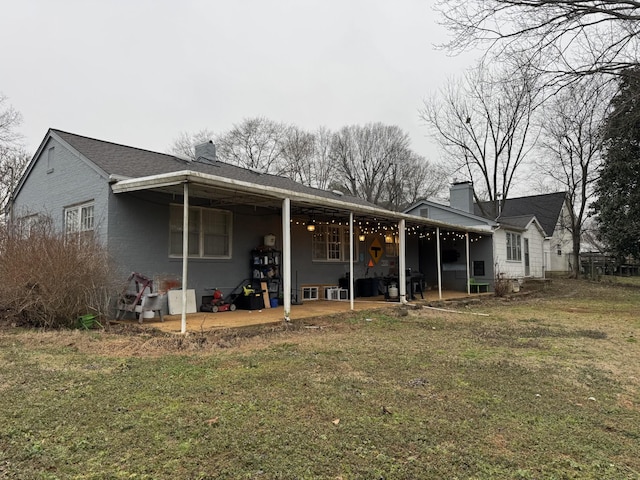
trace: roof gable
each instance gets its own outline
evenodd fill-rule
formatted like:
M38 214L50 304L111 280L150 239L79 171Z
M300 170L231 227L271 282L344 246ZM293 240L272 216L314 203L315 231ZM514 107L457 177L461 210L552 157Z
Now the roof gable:
M41 142L38 148L22 172L21 176L11 195L14 200L20 192L34 168L36 164L42 156L45 151L52 145L52 142L60 143L77 157L77 159L87 165L102 177L108 180L109 174L95 163L85 156L64 138L59 135L59 133L65 133L50 128Z
M508 199L504 201L498 221L505 221L505 217L535 216L537 220L547 236L553 235L556 225L566 199L566 192L557 192L555 193L538 195ZM479 216L484 216L480 207L481 206L489 213L486 218L496 218L493 211L491 202L481 202L474 205L474 213Z
M419 212L421 208L427 207L431 207L443 210L462 217L476 221L480 225L497 226L497 222L489 218L483 217L476 214L472 214L437 201L431 200L423 200L404 210L404 213L418 212L411 214L420 216Z
M523 231L527 231L532 223L540 232L544 237L545 232L542 226L538 220L534 215L519 215L521 216L504 217L500 217L500 227L503 229L519 229Z

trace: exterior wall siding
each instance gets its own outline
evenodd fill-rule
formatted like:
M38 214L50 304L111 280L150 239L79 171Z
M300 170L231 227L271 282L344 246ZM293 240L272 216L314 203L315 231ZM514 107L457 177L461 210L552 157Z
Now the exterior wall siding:
M520 278L525 277L525 263L524 240L525 238L529 240L529 260L530 266L529 277L543 278L545 273L544 264L544 238L535 225L530 225L529 229L524 232L520 232L521 240L522 257L520 261L507 260L507 250L506 231L502 229L497 230L494 235L494 255L497 274L509 278Z
M561 272L571 272L572 253L573 249L571 234L567 227L570 225L570 215L565 202L557 222L553 235L550 240L549 251L549 271L558 273ZM560 247L561 255L558 255L558 244Z
M484 223L480 220L468 217L437 206L438 205L431 205L425 206L419 206L407 212L407 213L412 215L421 216L421 209L428 208L428 218L446 223L464 226L486 226L486 223Z
M182 198L173 199L166 196L145 192L132 194L111 194L109 249L111 257L117 260L118 273L124 281L132 271L138 272L152 278L167 277L181 279L182 273L182 258L169 256L169 235L170 203L182 203ZM262 244L264 235L274 233L278 239L275 248L282 249L280 215L264 209L243 208L229 209L221 208L232 212L231 258L214 259L210 258L189 258L188 267L187 288L195 290L198 306L203 295L209 295L212 288L220 288L225 295L251 276L250 261L250 251ZM190 199L191 206L197 206L197 199Z
M182 198L173 199L157 194L139 192L134 194L112 194L110 199L109 242L110 256L115 259L119 275L124 281L132 271L138 272L150 277L172 277L178 279L182 276L182 258L169 257L169 203L182 203ZM252 207L233 208L232 256L228 259L212 259L190 258L187 284L189 289L195 289L198 306L203 295L210 295L210 288L220 288L226 295L251 275L250 260L251 250L261 246L265 235L273 233L276 237L275 249L282 250L282 226L280 212ZM303 225L291 225L291 252L292 290L305 285L338 285L340 277L345 277L349 269L349 260L340 262L312 261L312 235ZM368 268L369 255L367 249L374 237L368 236L366 242L359 242L355 236L354 278L358 278L388 275L393 265L397 265L397 257L383 257L375 267ZM417 271L419 267L417 237L407 236L407 268ZM190 204L195 207L199 200L191 199ZM380 236L379 240L384 245L384 238Z
M42 155L36 159L27 181L23 185L17 196L13 205L13 214L15 218L34 213L46 214L52 218L56 227L62 230L63 224L64 208L92 201L94 202L95 232L102 242L106 242L108 231L108 200L110 189L106 179L79 157L52 137L42 150ZM53 147L54 151L52 162L48 165L48 150Z
M529 276L536 278L543 278L545 273L544 268L544 250L543 252L544 237L536 227L532 225L523 237L529 239L529 251L530 271ZM524 254L524 248L523 250L523 256Z
M313 261L312 256L312 235L303 225L292 225L292 272L294 289L297 276L298 285L338 285L340 278L346 277L350 267L348 260L344 262ZM398 266L398 257L383 254L380 260L372 267L367 266L371 257L368 250L375 236L384 247L384 237L380 235L367 235L365 242L359 242L356 229L354 241L354 279L370 277L384 277L397 270ZM420 271L419 250L419 242L417 237L406 235L406 268L411 268L413 273Z
M497 275L509 278L516 278L524 276L524 260L519 261L507 260L506 230L499 229L494 234L494 259L496 266L496 271Z

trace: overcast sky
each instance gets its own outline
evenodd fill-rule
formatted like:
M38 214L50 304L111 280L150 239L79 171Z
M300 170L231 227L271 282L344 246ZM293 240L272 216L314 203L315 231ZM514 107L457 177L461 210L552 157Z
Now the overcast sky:
M411 135L413 150L435 161L436 151L417 113L424 99L443 85L448 77L462 71L470 62L470 56L451 57L433 47L447 38L432 8L434 0L15 0L2 0L0 11L0 90L25 118L20 129L32 154L49 127L157 151L165 151L180 132L193 132L206 128L219 134L248 117L262 116L311 130L323 125L335 130L346 125L379 122L399 126Z

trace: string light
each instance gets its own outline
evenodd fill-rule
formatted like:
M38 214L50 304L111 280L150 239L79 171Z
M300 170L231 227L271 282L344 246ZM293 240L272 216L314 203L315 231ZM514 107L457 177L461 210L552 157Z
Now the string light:
M374 217L370 219L354 220L355 231L353 236L363 243L367 236L381 236L387 244L390 237L393 244L399 237L398 224L382 221ZM305 227L309 232L313 232L315 237L322 236L322 229L318 230L319 227L326 226L349 226L349 221L338 217L332 217L324 221L315 219L305 220L307 219L293 218L289 221L293 225ZM436 229L428 225L408 225L405 229L405 234L410 237L416 237L422 240L431 241L436 238ZM440 229L440 238L444 241L449 241L453 242L466 239L466 232ZM469 243L477 243L487 236L479 233L469 232Z

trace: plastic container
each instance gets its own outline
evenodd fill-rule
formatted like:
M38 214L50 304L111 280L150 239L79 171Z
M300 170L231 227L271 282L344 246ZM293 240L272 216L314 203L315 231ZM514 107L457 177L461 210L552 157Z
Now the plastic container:
M269 234L264 236L264 246L270 247L274 247L276 238L275 235L271 234Z
M279 303L278 299L276 298L271 298L270 300L270 304L271 308L275 308L278 307Z

